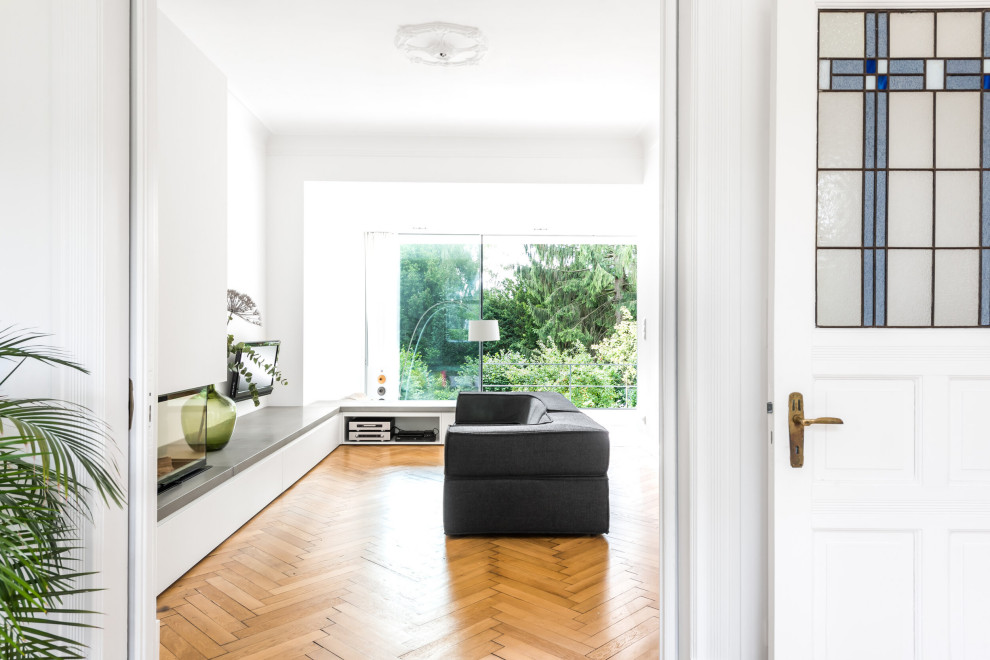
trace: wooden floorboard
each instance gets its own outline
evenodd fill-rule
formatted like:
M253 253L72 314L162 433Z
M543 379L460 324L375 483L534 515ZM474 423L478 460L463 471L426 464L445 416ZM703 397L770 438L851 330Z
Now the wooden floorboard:
M614 432L610 476L611 532L600 537L445 537L442 530L442 446L342 446L158 597L162 658L185 660L204 658L242 659L285 658L344 660L441 658L453 660L569 658L612 660L659 658L659 472L656 450L642 437L617 437Z

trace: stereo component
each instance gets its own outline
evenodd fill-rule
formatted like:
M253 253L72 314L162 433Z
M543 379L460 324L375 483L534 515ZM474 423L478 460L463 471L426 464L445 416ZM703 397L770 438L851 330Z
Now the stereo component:
M379 442L386 442L391 440L391 433L388 431L348 431L348 441Z
M394 418L382 417L370 417L366 418L347 418L348 441L378 442L389 442L392 438L392 432L395 425Z
M351 419L348 423L348 431L391 431L392 427L392 419L371 420L361 419Z

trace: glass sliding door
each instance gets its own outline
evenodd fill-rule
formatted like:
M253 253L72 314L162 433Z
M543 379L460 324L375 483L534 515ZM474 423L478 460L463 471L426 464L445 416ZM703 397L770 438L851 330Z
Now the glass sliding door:
M404 235L400 237L400 300L399 305L400 399L451 400L461 391L479 388L478 343L468 341L467 321L481 318L499 321L501 340L484 344L481 386L486 391L557 391L584 408L635 408L637 399L637 252L635 242L619 238L533 237Z
M400 399L451 400L462 390L476 390L478 386L478 358L477 343L468 342L467 321L480 318L481 272L481 246L479 236L402 236L400 243L400 288L399 317L400 361Z
M484 345L484 390L489 391L558 391L582 408L623 408L636 406L637 338L637 313L636 245L630 240L606 239L602 242L576 237L543 237L536 243L531 237L484 236L484 318L500 320L501 340Z

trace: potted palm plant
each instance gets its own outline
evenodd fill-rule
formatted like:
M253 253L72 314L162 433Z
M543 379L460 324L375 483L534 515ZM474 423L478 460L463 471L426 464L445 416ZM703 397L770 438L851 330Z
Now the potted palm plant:
M89 614L66 606L67 597L96 590L79 585L79 579L91 573L79 572L79 531L74 519L91 519L92 508L101 500L108 505L123 506L124 496L115 462L106 455L112 445L109 427L86 408L70 402L48 398L18 398L8 395L3 388L24 363L31 362L89 373L60 350L38 343L47 335L10 327L0 330L0 367L13 365L0 380L0 657L4 660L47 658L85 658L85 644L59 634L56 625L93 627L89 624L66 620L66 615Z

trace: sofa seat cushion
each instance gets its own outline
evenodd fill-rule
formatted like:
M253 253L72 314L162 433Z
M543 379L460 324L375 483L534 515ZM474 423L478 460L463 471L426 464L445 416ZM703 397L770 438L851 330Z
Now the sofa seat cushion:
M552 413L550 422L536 425L453 425L448 430L445 447L445 475L458 477L497 476L606 476L609 462L609 440L608 431L580 412L568 413Z
M445 533L449 535L476 534L492 535L515 534L537 534L554 536L564 534L601 534L609 532L609 492L608 481L605 477L501 478L444 479L443 520Z

